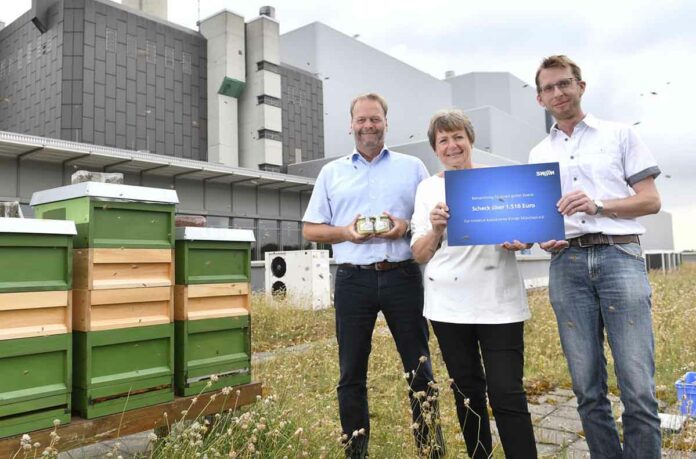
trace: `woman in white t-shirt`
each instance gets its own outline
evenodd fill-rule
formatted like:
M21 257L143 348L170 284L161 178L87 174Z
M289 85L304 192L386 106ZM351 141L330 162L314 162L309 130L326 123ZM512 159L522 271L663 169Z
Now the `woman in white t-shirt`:
M527 247L518 241L497 246L492 245L480 246L448 247L446 235L448 208L445 202L444 173L439 173L425 180L418 186L412 223L412 249L417 262L426 264L423 280L425 297L424 314L430 321L439 343L452 384L458 417L469 455L475 458L487 458L493 450L487 407L487 392L506 458L537 458L532 424L522 380L524 360L524 321L530 318L525 289L516 262L514 251ZM446 170L472 169L472 147L475 137L471 122L460 109L437 112L431 120L428 132L429 142Z

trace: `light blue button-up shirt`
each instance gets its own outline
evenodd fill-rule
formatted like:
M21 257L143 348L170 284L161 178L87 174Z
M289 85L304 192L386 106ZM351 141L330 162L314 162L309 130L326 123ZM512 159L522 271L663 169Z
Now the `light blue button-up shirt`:
M429 175L421 160L415 157L390 151L385 147L380 154L370 162L366 161L356 150L349 156L342 157L325 165L317 178L311 198L303 218L304 222L342 226L350 224L357 214L364 216L377 216L386 211L396 217L409 220L413 214L415 195L418 184ZM347 242L333 244L333 255L337 263L368 264L385 260L395 262L412 258L409 240L405 238L390 240L374 238L364 243L358 244Z

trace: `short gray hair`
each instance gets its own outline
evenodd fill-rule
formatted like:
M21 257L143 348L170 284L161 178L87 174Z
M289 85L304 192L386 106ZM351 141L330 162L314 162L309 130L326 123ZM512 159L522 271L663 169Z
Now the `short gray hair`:
M459 109L448 109L439 111L431 118L428 130L428 138L433 151L435 147L436 136L438 132L452 132L461 130L465 131L469 140L473 146L475 138L473 126L469 118L465 115L463 111Z

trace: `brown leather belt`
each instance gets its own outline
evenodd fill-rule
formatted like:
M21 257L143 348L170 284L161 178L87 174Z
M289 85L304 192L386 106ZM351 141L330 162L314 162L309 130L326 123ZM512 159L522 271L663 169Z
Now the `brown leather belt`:
M406 266L411 265L415 262L411 259L403 261L397 262L382 261L366 265L359 265L348 263L343 263L339 265L339 267L359 269L381 271L387 271Z
M627 244L625 243L640 243L638 235L607 235L600 233L590 233L592 234L587 234L574 238L568 239L569 245L572 247L586 247L598 245Z

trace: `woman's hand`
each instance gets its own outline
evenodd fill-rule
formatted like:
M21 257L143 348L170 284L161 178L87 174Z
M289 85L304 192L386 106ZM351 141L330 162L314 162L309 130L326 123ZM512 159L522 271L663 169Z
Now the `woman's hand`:
M430 221L432 226L432 230L438 235L443 235L445 230L447 226L447 221L450 216L448 206L443 202L438 202L435 206L430 213Z

